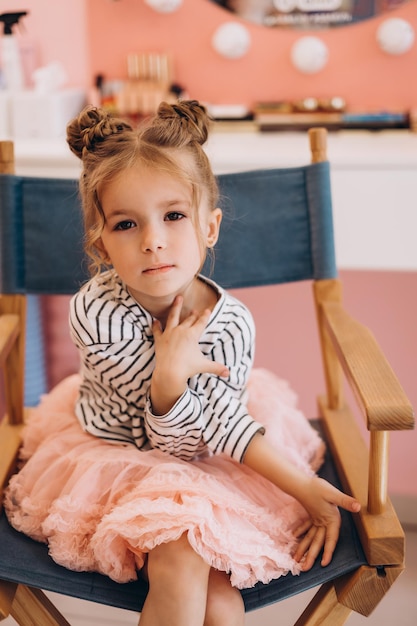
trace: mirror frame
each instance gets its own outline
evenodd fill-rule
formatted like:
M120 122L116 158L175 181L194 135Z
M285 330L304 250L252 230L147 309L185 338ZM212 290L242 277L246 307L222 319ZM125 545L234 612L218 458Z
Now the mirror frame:
M244 19L255 24L272 28L280 28L308 30L317 30L351 25L387 13L412 0L209 0L218 6L240 18Z

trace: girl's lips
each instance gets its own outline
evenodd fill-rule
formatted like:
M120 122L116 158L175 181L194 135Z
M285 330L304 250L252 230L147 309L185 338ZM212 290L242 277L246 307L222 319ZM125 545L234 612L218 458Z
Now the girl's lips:
M164 273L172 269L174 265L164 264L163 265L159 265L150 267L144 270L143 273L149 275L151 274Z

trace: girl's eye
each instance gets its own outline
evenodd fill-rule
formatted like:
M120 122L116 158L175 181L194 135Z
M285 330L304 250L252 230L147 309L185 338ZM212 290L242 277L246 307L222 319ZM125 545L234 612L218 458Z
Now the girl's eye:
M168 221L176 221L184 218L184 214L183 214L179 212L171 212L167 214L165 219Z
M114 230L120 230L127 230L132 228L136 225L135 224L133 221L129 220L125 220L116 224Z

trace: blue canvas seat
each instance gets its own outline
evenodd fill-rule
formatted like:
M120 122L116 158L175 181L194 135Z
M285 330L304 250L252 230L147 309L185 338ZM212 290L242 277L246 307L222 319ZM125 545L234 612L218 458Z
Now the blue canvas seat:
M226 216L217 248L213 272L209 260L205 270L226 289L309 280L316 311L326 385L318 399L320 413L315 423L327 442L328 452L320 473L329 481L356 497L362 504L362 512L353 516L343 511L341 536L332 563L324 569L317 562L311 571L295 576L288 575L270 583L242 591L246 610L253 610L317 586L319 591L296 624L343 625L352 610L368 616L404 568L404 534L386 492L388 431L413 428L413 411L401 387L370 332L344 311L335 261L329 165L325 153L325 130L315 129L309 132L314 162L305 166L222 175L219 179L222 203ZM4 370L5 416L0 425L0 476L3 486L15 469L23 420L26 297L47 294L71 294L87 279L87 267L82 248L82 227L77 182L72 180L22 177L13 174L12 144L0 143L4 172L0 177L0 360ZM99 574L69 571L53 562L46 547L11 529L3 512L0 518L0 618L11 614L19 624L26 624L29 615L38 626L67 623L40 590L46 590L140 612L148 589L143 581L120 585ZM355 419L343 396L342 369L354 391L370 432L370 449L365 445Z

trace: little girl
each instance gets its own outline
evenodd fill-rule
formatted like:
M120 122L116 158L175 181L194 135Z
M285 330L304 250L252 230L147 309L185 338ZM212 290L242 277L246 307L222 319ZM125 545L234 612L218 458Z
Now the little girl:
M92 277L71 300L70 330L81 357L81 373L64 381L42 401L27 429L23 449L24 467L11 481L6 500L9 519L16 528L41 541L47 541L53 558L70 569L99 571L121 582L135 579L139 570L151 587L140 618L143 625L243 625L245 612L238 589L310 568L322 550L321 565L329 564L340 533L339 507L358 512L360 504L315 475L323 454L323 443L297 408L292 394L282 381L265 371L251 371L254 346L254 321L245 306L200 273L208 249L215 247L222 217L216 182L202 146L207 139L209 118L196 100L172 105L161 103L156 117L138 129L90 106L68 125L68 144L82 160L83 168L80 185L84 214L86 250L91 259Z

